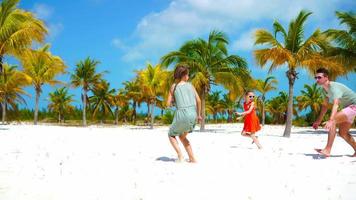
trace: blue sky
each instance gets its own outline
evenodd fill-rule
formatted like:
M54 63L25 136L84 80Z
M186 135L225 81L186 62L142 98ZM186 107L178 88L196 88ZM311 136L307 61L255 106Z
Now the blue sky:
M19 7L34 12L37 16L45 21L50 33L46 41L51 44L51 52L55 55L62 57L68 67L68 71L72 72L77 62L89 56L101 62L97 71L109 71L104 78L111 83L111 87L118 89L122 86L122 82L132 79L135 75L134 70L144 68L147 62L154 64L158 63L160 57L170 51L178 49L185 41L199 37L206 38L210 31L214 29L223 31L229 36L229 53L244 57L247 61L253 77L264 79L267 75L267 69L260 69L255 63L252 56L252 51L258 47L253 47L253 32L260 28L271 30L273 21L277 19L286 27L289 21L297 15L302 8L313 12L306 23L306 37L317 28L324 30L331 28L342 28L335 16L335 11L355 11L356 2L352 0L297 0L293 1L277 0L262 1L258 0L133 0L78 0L74 1L48 0L21 0ZM288 83L285 77L285 67L272 73L279 80L278 91L269 94L274 97L280 91L288 89ZM295 94L299 94L305 83L311 84L314 80L302 70L299 70L300 76L295 85ZM352 74L346 79L337 80L348 85L351 89L356 90L356 75ZM53 91L53 87L45 86L40 102L41 107L47 106L48 92ZM27 99L28 108L34 108L34 91L30 86L27 90L33 97ZM80 89L70 89L71 93L75 94L76 105L80 105ZM69 75L64 75L58 78L68 83Z

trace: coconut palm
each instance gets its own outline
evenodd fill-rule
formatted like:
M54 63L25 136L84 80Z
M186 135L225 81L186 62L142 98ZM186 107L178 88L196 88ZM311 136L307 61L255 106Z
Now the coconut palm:
M100 120L102 124L104 120L104 117L110 114L113 116L113 113L110 106L114 105L115 91L115 89L110 89L110 83L104 80L99 80L101 81L97 84L96 84L92 91L93 92L93 96L89 97L89 100L91 104L91 106L93 110L93 118L100 114Z
M294 84L298 74L296 70L299 66L306 69L313 73L314 73L316 68L322 66L328 66L335 69L341 69L342 67L339 63L323 55L323 51L327 49L330 45L324 34L322 34L320 30L316 30L309 38L304 39L304 24L311 12L301 11L297 17L289 23L289 28L287 32L278 21L275 21L273 25L273 34L266 30L262 29L256 31L255 35L256 37L255 44L266 44L270 47L259 49L254 51L254 55L257 62L261 67L264 67L268 61L271 61L269 72L270 72L278 67L282 67L287 66L288 69L286 75L288 79L289 89L289 96L286 125L283 136L288 137L290 136L292 123L293 113ZM282 42L279 41L277 37L279 33L282 37Z
M232 99L230 93L226 94L224 94L222 100L221 99L221 104L224 110L226 110L227 116L228 114L227 122L231 122L233 121L232 118L234 112L239 106L239 105L236 100L237 99Z
M143 95L142 95L139 83L138 78L133 79L135 80L129 81L125 81L123 84L125 89L125 93L128 99L129 99L132 101L132 105L133 113L131 118L131 122L132 120L135 125L137 116L136 111L136 107L141 105L140 104L142 103L143 99Z
M265 125L265 97L267 93L273 90L277 90L276 85L278 82L275 78L274 76L268 76L265 80L261 80L261 79L256 80L256 87L255 87L257 91L261 93L261 99L260 97L261 102L262 112L262 124Z
M15 66L4 63L3 66L3 73L1 77L0 75L0 98L2 106L2 123L4 124L6 120L6 111L9 104L13 109L16 109L17 107L16 103L21 103L25 104L25 101L22 95L27 95L27 93L22 88L30 83L30 79L25 74L20 71L17 70Z
M320 109L320 105L321 105L324 99L324 95L323 91L321 87L320 86L319 88L315 82L314 84L310 85L305 84L304 87L304 89L306 89L301 91L301 95L296 97L298 108L300 110L304 110L308 108L312 109L311 110L310 113L312 117L311 121L312 120L315 120L318 114Z
M115 107L115 124L118 124L119 116L119 112L120 108L122 108L129 105L129 99L127 95L126 96L126 91L124 89L120 89L117 94L113 96L113 104Z
M58 123L61 123L62 119L63 119L64 122L64 115L70 111L75 109L74 108L71 104L74 101L73 98L74 95L69 95L68 93L68 89L65 87L64 87L56 89L54 92L49 93L49 99L50 103L48 104L48 108L50 111L58 113Z
M34 15L30 12L25 11L21 9L17 8L19 0L3 0L0 5L0 73L2 73L2 67L3 59L5 55L14 55L16 56L22 54L23 50L31 46L33 41L39 42L43 42L44 38L47 33L47 29L42 21L34 17Z
M31 78L31 83L34 87L36 94L35 106L34 121L35 126L38 120L39 99L42 92L42 85L47 84L53 85L62 83L54 78L58 75L65 73L66 66L61 58L57 56L52 55L49 51L50 46L48 44L36 50L28 50L23 53L21 61L24 69L24 73Z
M190 68L190 75L192 84L194 85L201 99L202 115L201 130L205 130L205 107L207 94L209 94L212 84L221 84L227 89L232 89L238 85L242 85L244 81L242 79L247 80L249 77L249 73L247 70L247 65L244 59L236 55L229 55L227 50L228 40L226 36L223 32L216 31L212 31L209 36L207 41L203 39L192 40L187 42L177 51L171 52L161 58L161 62L163 66L168 66L173 63L186 63Z
M208 94L206 108L208 113L213 115L213 118L216 123L217 123L217 117L218 113L222 112L224 109L224 108L222 104L222 100L220 98L220 91L215 91L210 94Z
M344 24L347 28L347 30L328 29L325 34L329 37L336 43L336 47L331 48L327 55L336 57L345 67L345 71L348 72L352 71L356 72L356 17L355 13L349 12L336 12L336 16L340 19L340 24Z
M96 70L97 65L101 63L100 62L89 57L88 57L84 60L80 61L76 64L76 68L74 73L71 76L71 84L75 87L82 87L82 92L81 97L83 104L83 113L82 117L83 121L83 126L87 126L86 117L86 112L88 100L88 94L87 96L88 91L92 90L96 84L98 84L102 78L104 72L100 73L97 73Z
M284 123L286 119L286 113L287 111L289 98L287 93L283 91L281 92L279 92L279 96L273 98L267 101L266 102L266 111L272 115L273 122L275 123L279 123L283 122Z
M161 98L165 91L164 86L166 78L169 74L166 70L162 68L160 64L155 65L157 66L153 66L149 63L146 68L142 70L137 72L138 74L138 78L142 92L144 95L148 100L148 108L151 107L151 109L149 109L149 114L151 118L151 121L150 128L153 128L154 118L154 108L157 101L160 96Z

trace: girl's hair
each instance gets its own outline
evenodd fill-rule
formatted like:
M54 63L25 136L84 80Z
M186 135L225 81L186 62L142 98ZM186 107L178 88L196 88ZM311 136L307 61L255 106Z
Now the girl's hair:
M249 90L245 92L245 96L246 96L250 93L253 93L253 91Z
M177 65L174 72L174 79L176 80L180 80L181 78L189 73L189 70L187 66L185 65L179 64L181 65Z

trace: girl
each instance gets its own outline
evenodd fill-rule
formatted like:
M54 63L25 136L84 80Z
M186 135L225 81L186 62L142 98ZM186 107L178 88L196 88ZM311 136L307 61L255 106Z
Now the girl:
M258 118L255 112L254 97L255 97L253 92L249 91L245 93L245 101L243 105L244 107L244 112L240 113L236 112L237 115L245 116L244 122L244 126L241 134L248 137L252 138L253 142L251 143L255 143L259 149L263 149L259 142L258 138L254 134L261 129L260 123Z
M189 162L195 163L196 161L189 140L186 138L188 133L192 132L194 128L197 118L200 122L201 118L200 111L201 113L201 101L195 89L191 84L187 82L189 78L189 72L187 66L180 65L176 67L174 72L174 76L176 83L172 85L168 96L167 103L168 108L172 105L173 99L177 109L175 113L174 118L169 130L169 140L177 154L179 162L183 161L183 156L177 141L176 136L178 136L184 147L189 157Z

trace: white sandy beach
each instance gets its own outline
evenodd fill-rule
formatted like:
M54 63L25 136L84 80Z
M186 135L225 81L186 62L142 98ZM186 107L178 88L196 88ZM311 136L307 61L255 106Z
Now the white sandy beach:
M0 200L167 200L192 200L281 199L337 199L356 200L356 158L349 157L354 151L340 137L336 138L331 157L326 159L317 155L313 148L325 146L327 138L326 132L315 131L310 128L293 128L292 138L282 138L284 126L265 126L259 135L263 150L258 150L251 140L240 135L242 124L207 125L208 132L194 132L188 136L191 142L198 161L196 164L174 162L175 154L167 138L168 126L156 128L152 130L134 126L106 127L91 126L86 128L49 126L11 125L0 127ZM356 132L352 130L354 137Z

